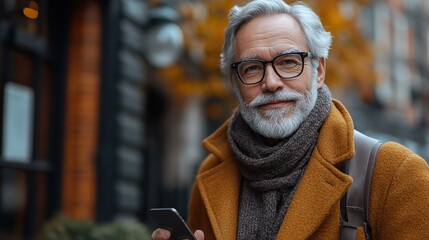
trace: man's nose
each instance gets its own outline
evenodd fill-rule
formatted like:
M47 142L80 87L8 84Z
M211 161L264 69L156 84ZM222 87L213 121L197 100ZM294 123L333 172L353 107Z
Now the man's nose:
M272 65L271 64L267 64L266 67L265 74L262 87L268 91L274 92L282 88L284 83L283 82L281 78L275 71Z

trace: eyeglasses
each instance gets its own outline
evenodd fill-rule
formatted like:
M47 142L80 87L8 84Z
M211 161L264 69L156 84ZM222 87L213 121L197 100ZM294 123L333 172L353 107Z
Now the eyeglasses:
M242 83L249 85L256 84L262 81L264 77L266 70L266 64L271 63L275 72L283 79L289 79L297 77L303 72L304 66L304 59L307 57L311 57L311 52L294 52L292 53L287 53L279 55L272 60L271 61L267 61L256 59L245 60L237 62L231 64L231 66L236 72L238 76Z

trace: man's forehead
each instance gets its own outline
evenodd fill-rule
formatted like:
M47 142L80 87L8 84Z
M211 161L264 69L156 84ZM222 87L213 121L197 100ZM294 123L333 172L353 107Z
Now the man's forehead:
M239 27L238 32L243 28L244 28L249 25L266 25L273 26L278 25L279 28L284 27L288 28L292 27L300 29L300 25L298 21L293 17L287 14L283 13L279 13L277 14L273 14L263 15L257 16L249 20L243 24ZM259 30L263 30L265 29L258 28L254 28L252 29L256 32Z
M261 16L256 18L243 25L237 33L235 41L236 55L237 58L259 57L264 58L276 56L282 53L297 51L308 51L307 42L301 27L297 21L289 15L283 14L275 14L277 15ZM261 56L262 54L266 56Z

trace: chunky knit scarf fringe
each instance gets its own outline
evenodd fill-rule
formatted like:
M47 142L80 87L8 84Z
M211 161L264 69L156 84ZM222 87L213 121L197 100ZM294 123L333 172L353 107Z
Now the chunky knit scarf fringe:
M242 184L238 218L237 239L241 240L264 239L264 240L275 239L288 208L309 160L318 138L319 130L329 113L332 101L330 91L325 85L318 89L318 95L315 106L307 117L294 134L274 146L267 146L260 140L261 136L253 132L237 111L228 130L228 139L237 160L243 180Z

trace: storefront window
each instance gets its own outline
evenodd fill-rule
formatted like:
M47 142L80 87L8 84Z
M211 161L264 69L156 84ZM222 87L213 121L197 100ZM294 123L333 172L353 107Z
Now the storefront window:
M46 219L48 209L49 193L48 188L52 146L52 114L53 108L52 91L52 71L47 54L47 26L46 1L12 0L0 1L0 128L0 239L34 239Z

